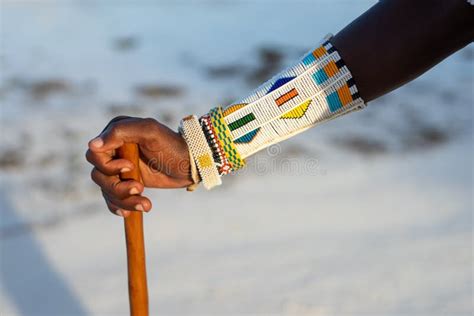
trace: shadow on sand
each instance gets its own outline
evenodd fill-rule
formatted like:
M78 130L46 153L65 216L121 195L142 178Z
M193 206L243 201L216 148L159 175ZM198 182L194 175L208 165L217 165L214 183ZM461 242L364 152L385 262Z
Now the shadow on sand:
M34 232L27 231L12 238L1 238L0 243L0 278L4 293L14 305L20 315L45 315L54 316L87 315L86 310L64 279L49 261L47 256L42 250L40 243L35 239ZM21 219L3 191L0 191L0 217L3 223L18 223Z

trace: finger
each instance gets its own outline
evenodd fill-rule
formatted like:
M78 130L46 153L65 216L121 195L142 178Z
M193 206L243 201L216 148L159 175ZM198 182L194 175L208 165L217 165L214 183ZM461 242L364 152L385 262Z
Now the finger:
M109 200L115 205L119 208L122 209L130 211L141 211L147 212L151 211L152 205L151 201L147 198L143 196L137 195L133 195L128 197L124 199L118 199L114 197L107 194L106 194Z
M119 174L125 172L131 171L135 167L131 161L124 159L113 159L112 155L107 153L96 153L90 150L86 151L86 159L100 171L105 174L110 176Z
M124 218L129 216L130 215L130 211L124 210L121 209L114 204L109 200L105 194L103 194L106 204L110 212L118 216L124 217Z
M105 192L110 196L114 198L119 200L124 199L132 195L140 194L144 189L143 184L135 180L131 180L121 181L118 176L109 176L104 174L96 168L94 168L91 173L91 177L94 182Z
M143 137L143 132L147 130L147 125L151 123L152 119L127 118L119 121L111 122L105 130L97 137L89 142L89 148L95 152L110 152L120 147L125 143L140 143Z
M114 118L104 127L104 129L100 132L99 136L103 133L108 129L110 125L118 121L130 118L132 117L126 116L118 116ZM89 141L89 148L92 147L99 147L102 146L98 143L96 143L101 141L97 139L100 137L97 137Z

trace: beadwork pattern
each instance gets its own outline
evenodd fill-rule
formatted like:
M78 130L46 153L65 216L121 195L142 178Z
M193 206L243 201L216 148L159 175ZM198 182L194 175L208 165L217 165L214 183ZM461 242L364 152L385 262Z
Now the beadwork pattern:
M364 103L359 94L351 74L337 51L328 40L329 35L318 47L305 55L301 61L270 80L247 97L232 104L223 110L225 123L229 126L236 148L243 159L264 148L303 131L310 127L351 111L365 107Z
M248 96L224 108L216 107L201 118L202 128L206 136L208 145L212 150L212 164L220 175L239 169L245 165L245 158L264 148L293 136L313 126L352 111L364 108L365 104L359 94L352 75L339 54L329 41L329 34L316 49L310 51L297 63L265 83ZM209 165L209 160L197 161L197 166Z
M211 119L209 115L204 115L200 120L204 129L206 137L211 148L213 153L214 160L218 168L219 173L221 176L229 173L232 171L232 167L228 160L220 143L216 132L212 124Z
M231 166L233 171L240 169L245 165L245 161L241 157L236 147L232 137L231 131L228 125L225 123L221 107L218 107L211 110L210 113L211 121L215 131L216 131L218 140L219 141L228 160Z

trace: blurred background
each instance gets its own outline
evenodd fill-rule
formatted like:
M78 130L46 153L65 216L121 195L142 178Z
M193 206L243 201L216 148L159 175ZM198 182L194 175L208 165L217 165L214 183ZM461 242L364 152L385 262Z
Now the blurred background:
M249 168L223 179L224 185L212 191L148 190L155 207L145 218L145 226L151 314L170 315L472 315L473 101L474 45L469 45L411 83L369 104L368 108L317 127L249 159ZM87 141L97 135L107 122L116 115L151 116L174 128L185 114L201 114L217 104L227 104L251 92L259 84L302 56L329 32L335 33L377 1L208 1L51 0L5 1L1 2L0 100L1 104L0 187L0 315L128 315L128 305L124 235L122 220L108 212L97 187L89 180L90 167L84 159Z

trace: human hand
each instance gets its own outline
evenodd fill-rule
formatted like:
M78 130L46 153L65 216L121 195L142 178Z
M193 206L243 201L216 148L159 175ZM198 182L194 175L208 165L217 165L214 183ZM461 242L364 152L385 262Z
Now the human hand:
M191 177L189 155L187 145L183 138L177 133L152 118L138 118L121 116L111 120L99 136L89 141L86 158L94 167L91 173L92 180L100 187L109 210L116 215L127 217L131 211L143 211L147 212L151 210L152 204L148 198L140 195L145 187L160 188L179 188L186 187L193 183ZM121 181L119 175L123 172L131 171L135 167L130 160L115 158L115 150L125 143L136 143L139 148L140 156L138 168L139 167L143 183L132 180Z

